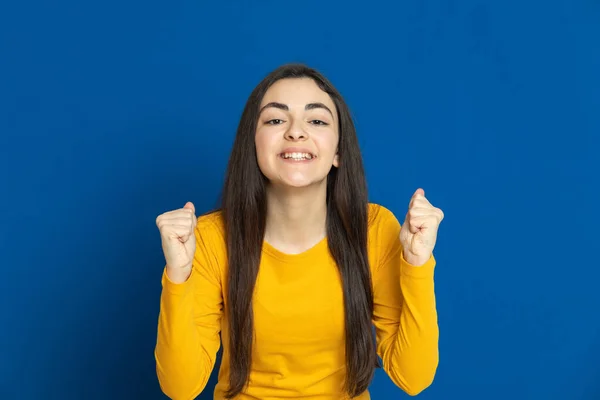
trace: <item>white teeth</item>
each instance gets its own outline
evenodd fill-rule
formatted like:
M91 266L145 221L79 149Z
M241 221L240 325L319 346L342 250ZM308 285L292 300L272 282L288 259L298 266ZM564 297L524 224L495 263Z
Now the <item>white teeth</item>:
M309 160L313 158L313 156L309 153L299 153L293 152L295 153L285 153L281 156L285 159L303 160Z

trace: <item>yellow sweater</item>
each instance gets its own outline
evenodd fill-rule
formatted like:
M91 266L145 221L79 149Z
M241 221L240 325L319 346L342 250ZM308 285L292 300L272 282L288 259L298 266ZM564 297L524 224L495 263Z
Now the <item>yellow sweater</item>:
M303 399L318 400L348 399L342 391L345 374L345 349L343 293L337 268L328 251L326 238L312 248L298 255L285 254L265 242L253 301L255 337L249 387L235 399L242 400ZM162 391L173 400L193 399L204 390L214 366L222 335L224 350L217 384L214 390L214 399L222 400L228 384L228 322L224 313L226 270L226 247L221 216L219 212L199 217L196 230L197 246L192 273L186 283L174 284L163 270L157 342L155 352L157 374ZM404 260L399 239L400 223L389 210L379 205L369 204L368 250L374 291L374 326L376 330L377 351L383 362L383 368L394 383L410 395L418 394L432 382L438 363L438 328L433 279L435 262L433 256L423 266L411 266ZM355 399L371 399L367 391Z

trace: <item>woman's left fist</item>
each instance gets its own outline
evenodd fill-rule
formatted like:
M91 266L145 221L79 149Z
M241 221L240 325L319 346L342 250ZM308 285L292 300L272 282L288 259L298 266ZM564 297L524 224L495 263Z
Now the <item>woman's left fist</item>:
M401 228L400 238L404 253L404 257L407 262L412 265L419 266L425 264L431 256L436 243L439 225L444 218L444 214L441 209L435 207L427 200L423 189L417 189L410 201L407 214L404 223Z

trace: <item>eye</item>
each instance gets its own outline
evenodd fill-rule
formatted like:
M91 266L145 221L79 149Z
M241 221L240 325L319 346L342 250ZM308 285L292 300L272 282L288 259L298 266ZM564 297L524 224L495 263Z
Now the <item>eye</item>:
M283 123L284 121L280 119L273 119L266 121L266 124L271 125L277 125Z
M310 123L316 125L328 125L327 123L321 120L311 120Z

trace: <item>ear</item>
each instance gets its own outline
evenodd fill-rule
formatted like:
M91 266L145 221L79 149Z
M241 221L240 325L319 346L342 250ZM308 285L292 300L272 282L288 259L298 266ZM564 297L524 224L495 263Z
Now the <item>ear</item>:
M333 166L337 168L338 166L339 168L339 153L336 152L336 153L333 160Z

